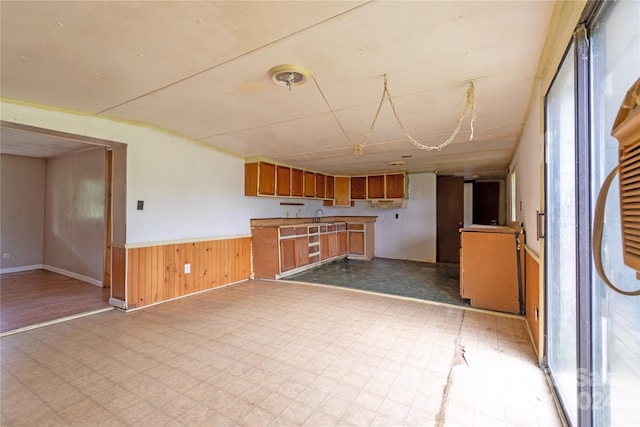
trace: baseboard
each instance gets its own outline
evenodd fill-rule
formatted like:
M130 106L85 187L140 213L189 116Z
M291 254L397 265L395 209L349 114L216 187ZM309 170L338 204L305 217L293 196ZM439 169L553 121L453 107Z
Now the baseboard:
M99 280L86 276L59 268L46 265L42 265L42 269L49 271L69 277L78 280L85 282L98 287L103 287L103 281Z
M110 297L109 302L110 305L123 310L126 310L126 302L122 300L113 298L111 298Z
M0 269L0 274L10 273L21 272L43 269L43 265L41 264L37 264L35 265L31 265L15 267L5 268Z

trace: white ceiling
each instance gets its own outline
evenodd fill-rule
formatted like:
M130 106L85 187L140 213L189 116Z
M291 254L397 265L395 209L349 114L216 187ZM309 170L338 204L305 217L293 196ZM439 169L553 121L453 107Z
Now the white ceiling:
M168 2L124 1L49 2L1 1L1 97L107 117L149 123L246 157L260 155L291 165L327 173L351 175L395 170L386 163L404 157L406 171L435 171L469 176L504 174L523 125L541 51L554 3L549 1L401 1L397 2L277 1L212 1ZM429 152L415 148L404 136L386 102L362 156L354 156L352 146L362 141L375 115L383 88L383 73L388 75L390 92L407 131L422 144L439 145L453 132L463 111L468 81L474 81L477 110L474 138L470 143L468 117L454 142L441 151ZM270 68L287 62L306 66L316 78L290 91L273 83L268 74ZM2 131L2 153L7 146L30 145L25 139L10 140L12 133ZM320 88L348 136L343 133L320 93Z

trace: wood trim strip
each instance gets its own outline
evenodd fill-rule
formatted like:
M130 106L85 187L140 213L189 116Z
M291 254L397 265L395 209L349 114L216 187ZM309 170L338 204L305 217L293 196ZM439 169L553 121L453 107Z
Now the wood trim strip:
M125 301L126 272L126 251L124 247L120 247L112 246L111 251L111 298L119 299Z

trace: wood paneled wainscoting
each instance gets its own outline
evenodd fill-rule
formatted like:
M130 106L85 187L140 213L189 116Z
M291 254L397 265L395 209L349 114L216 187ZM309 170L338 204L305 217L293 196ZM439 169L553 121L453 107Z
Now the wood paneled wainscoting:
M540 338L543 333L541 330L543 324L542 319L544 309L541 305L542 298L541 293L539 258L533 252L526 248L525 263L525 279L526 287L525 296L526 306L525 308L526 318L533 340L536 351L539 359L541 355L541 346Z
M127 310L161 302L228 284L249 279L251 268L251 236L215 240L132 247L126 248L126 281L125 304L116 302L113 306L124 305ZM116 294L114 286L114 299Z

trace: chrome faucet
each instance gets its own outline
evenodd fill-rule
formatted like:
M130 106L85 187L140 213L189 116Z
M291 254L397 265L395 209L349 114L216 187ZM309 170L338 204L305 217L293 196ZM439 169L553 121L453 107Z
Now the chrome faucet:
M315 223L319 223L320 221L319 213L321 213L323 215L324 215L324 211L320 208L315 211L313 221Z

